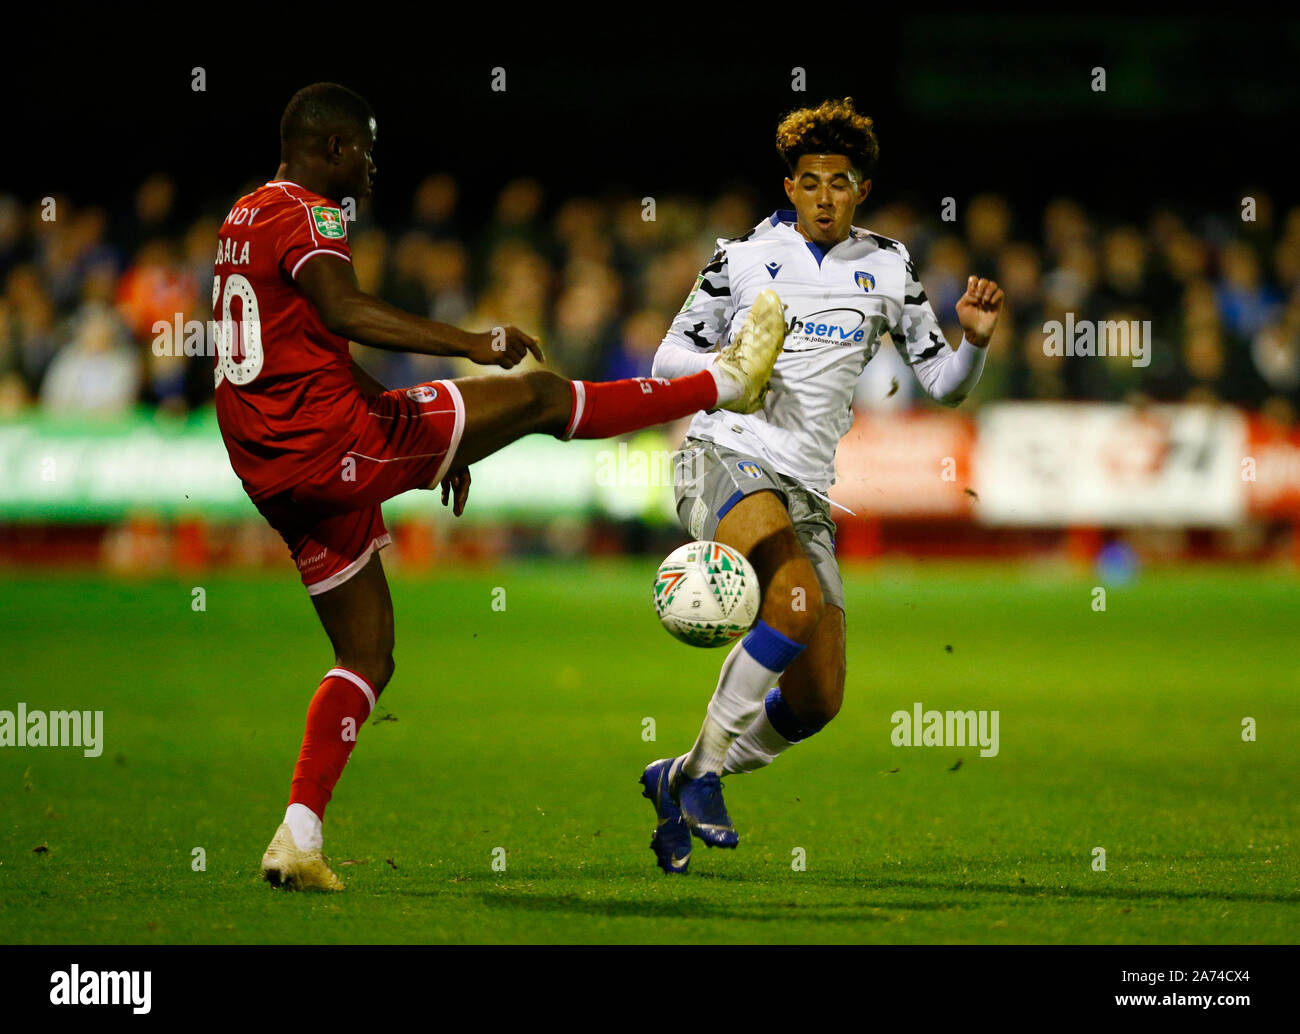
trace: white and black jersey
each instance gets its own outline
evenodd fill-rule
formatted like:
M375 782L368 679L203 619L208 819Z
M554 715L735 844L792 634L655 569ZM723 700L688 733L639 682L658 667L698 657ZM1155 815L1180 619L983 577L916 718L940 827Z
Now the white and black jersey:
M852 398L860 374L879 347L881 333L889 331L901 356L930 396L950 406L959 403L980 379L985 351L964 340L955 352L945 340L904 245L853 226L848 238L824 251L796 230L794 211L778 211L741 238L721 240L656 353L653 375L674 378L708 367L717 349L741 327L760 291L773 288L784 302L788 336L775 368L764 408L750 416L718 411L696 415L687 433L766 460L773 468L825 493L833 482L835 449L852 424Z

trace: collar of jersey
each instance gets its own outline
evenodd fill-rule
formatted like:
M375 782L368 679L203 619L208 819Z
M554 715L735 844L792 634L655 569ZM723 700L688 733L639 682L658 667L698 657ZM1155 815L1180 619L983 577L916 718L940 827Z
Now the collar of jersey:
M858 239L857 227L851 227L849 235L846 239L824 249L800 234L796 227L797 219L797 213L793 210L777 210L769 218L770 225L775 228L785 228L806 245L816 260L819 268L826 254L835 247L846 242Z

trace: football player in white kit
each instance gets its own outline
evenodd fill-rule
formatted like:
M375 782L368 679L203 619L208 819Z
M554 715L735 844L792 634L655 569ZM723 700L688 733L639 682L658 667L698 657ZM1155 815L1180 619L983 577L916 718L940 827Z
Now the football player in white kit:
M851 225L870 188L879 150L872 123L847 98L792 112L777 127L776 145L790 173L783 183L793 210L774 212L741 238L721 240L655 355L654 377L678 377L706 369L744 321L761 292L776 290L785 308L787 335L762 409L747 415L717 411L696 415L674 463L678 514L693 539L712 539L737 548L750 559L764 595L758 622L727 656L697 740L688 753L649 764L640 779L658 819L651 845L664 872L687 872L693 834L710 846L734 848L739 840L722 798L721 775L753 771L825 726L841 707L845 676L845 613L829 501L837 443L851 426L854 387L886 330L927 394L943 404L958 405L977 384L1005 296L994 281L971 276L955 310L964 338L955 350L947 343L903 244Z

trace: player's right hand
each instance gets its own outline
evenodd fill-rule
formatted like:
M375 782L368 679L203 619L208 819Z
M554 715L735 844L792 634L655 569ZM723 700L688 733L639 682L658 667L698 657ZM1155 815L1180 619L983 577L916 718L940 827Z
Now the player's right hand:
M474 335L467 357L476 364L482 365L499 366L504 369L509 369L517 365L531 352L539 361L544 362L545 358L537 341L514 326L500 326L483 333Z

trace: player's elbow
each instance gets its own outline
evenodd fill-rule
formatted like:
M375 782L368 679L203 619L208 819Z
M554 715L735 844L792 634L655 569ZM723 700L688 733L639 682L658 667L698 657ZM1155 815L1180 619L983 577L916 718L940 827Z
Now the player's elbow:
M323 324L330 333L352 340L368 341L367 328L375 322L366 318L374 304L374 299L358 289L340 290L336 289L319 293L311 299Z
M332 334L352 340L357 339L358 323L354 309L344 299L331 299L317 306L317 312L326 329Z
M932 378L922 378L921 382L928 396L935 402L948 408L955 408L967 397L968 387L960 383L954 383L956 378L937 376Z

